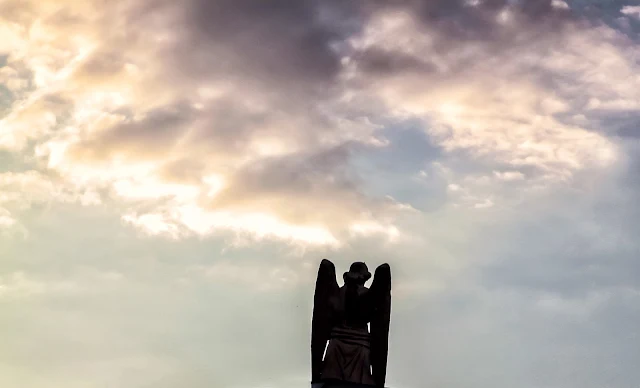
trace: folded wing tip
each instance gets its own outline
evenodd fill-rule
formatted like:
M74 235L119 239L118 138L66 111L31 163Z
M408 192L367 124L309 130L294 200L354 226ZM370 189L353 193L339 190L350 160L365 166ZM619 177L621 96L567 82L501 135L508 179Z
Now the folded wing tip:
M334 266L334 264L329 260L325 258L324 260L323 258L320 264L322 266Z

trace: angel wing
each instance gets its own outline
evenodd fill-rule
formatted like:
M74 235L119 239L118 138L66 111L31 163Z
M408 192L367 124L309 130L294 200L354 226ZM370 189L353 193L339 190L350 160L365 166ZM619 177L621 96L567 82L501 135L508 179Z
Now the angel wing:
M388 348L388 342L391 307L391 273L389 265L385 263L376 268L374 278L370 290L374 307L373 314L370 326L371 336L371 355L372 373L376 386L384 387L386 376Z
M312 383L320 381L322 369L324 351L329 340L332 327L332 320L330 304L330 298L339 292L339 287L336 278L336 272L334 264L330 260L323 259L319 267L315 289L314 300L312 323L311 344Z

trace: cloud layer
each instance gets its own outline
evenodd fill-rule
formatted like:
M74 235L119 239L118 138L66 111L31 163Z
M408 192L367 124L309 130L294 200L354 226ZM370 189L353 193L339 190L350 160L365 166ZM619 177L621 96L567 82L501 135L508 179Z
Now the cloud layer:
M393 387L486 385L540 387L624 387L637 381L639 298L636 230L639 167L640 49L638 7L622 1L399 0L395 1L235 0L35 1L1 1L0 5L0 302L9 342L0 353L0 382L8 386L41 387L295 386L307 383L308 327L314 272L321 256L332 258L341 268L359 258L374 266L389 261L394 271L394 314L389 379Z

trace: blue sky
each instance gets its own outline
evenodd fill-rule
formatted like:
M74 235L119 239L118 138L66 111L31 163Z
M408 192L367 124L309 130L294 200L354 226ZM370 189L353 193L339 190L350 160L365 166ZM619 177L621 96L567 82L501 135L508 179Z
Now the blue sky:
M371 267L390 262L394 281L388 381L391 387L627 388L639 384L640 244L637 239L640 190L640 6L629 1L408 0L359 2L347 0L238 0L6 1L0 3L0 335L0 386L28 388L295 387L308 384L311 307L315 274L321 258L331 259L340 270L361 259Z

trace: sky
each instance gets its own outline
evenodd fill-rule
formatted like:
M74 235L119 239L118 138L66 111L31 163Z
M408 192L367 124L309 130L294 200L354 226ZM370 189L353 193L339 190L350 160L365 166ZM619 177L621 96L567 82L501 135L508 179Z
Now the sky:
M0 386L10 388L290 388L308 385L310 376L310 327L315 275L323 257L335 262L339 279L352 261L366 261L371 271L385 261L392 266L393 298L387 383L392 388L632 388L640 383L640 240L640 4L622 0L183 0L0 0Z

